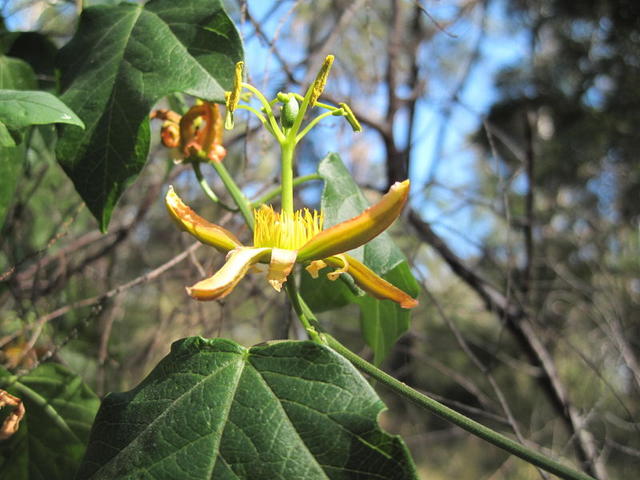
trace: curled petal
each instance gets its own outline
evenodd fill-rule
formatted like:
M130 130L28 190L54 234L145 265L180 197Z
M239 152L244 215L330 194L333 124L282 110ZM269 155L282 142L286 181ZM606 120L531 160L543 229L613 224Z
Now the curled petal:
M349 220L340 223L319 233L302 246L298 252L298 260L303 261L321 259L351 250L366 243L381 233L392 224L400 214L408 198L409 186L409 179L402 182L396 182L378 203L368 208L361 214Z
M280 292L283 284L286 280L296 262L297 251L277 248L272 248L271 257L267 279L270 284L276 291Z
M270 248L260 248L240 247L231 252L222 268L216 272L213 276L197 283L191 287L187 287L187 292L195 299L203 301L220 299L231 293L237 284L245 275L252 265L268 258Z
M220 251L225 253L242 246L239 240L229 231L217 225L211 223L199 216L189 207L183 203L171 186L165 198L165 203L168 210L172 217L181 228L192 235L204 244L212 246Z
M13 409L4 419L4 420L0 426L0 441L6 440L18 431L20 422L25 414L25 409L24 405L20 399L10 394L4 390L0 390L0 407L13 407Z
M165 122L161 129L161 140L163 145L168 148L174 148L178 146L180 142L180 137L179 128L177 124L170 122Z
M349 269L349 262L347 259L345 254L335 255L342 263L342 267L337 268L333 271L327 274L327 278L332 281L334 281L343 273L347 273Z
M369 294L379 299L386 300L391 300L399 304L402 308L409 309L416 307L418 305L418 301L406 293L385 280L379 276L365 265L349 255L343 255L339 256L334 256L324 259L328 265L341 269L345 267L345 263L341 257L345 257L348 264L348 272L353 278L357 285Z

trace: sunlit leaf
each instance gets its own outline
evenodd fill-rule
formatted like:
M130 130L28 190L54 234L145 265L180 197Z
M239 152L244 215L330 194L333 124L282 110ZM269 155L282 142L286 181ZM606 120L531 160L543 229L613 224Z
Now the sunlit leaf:
M40 125L56 123L64 123L80 127L84 127L83 123L74 112L52 94L40 91L1 89L0 94L0 121L9 128L16 129L23 128L32 125Z
M384 406L371 387L349 362L329 349L311 342L279 342L247 349L229 340L194 337L176 342L171 352L138 387L130 392L107 395L97 416L79 478L85 479L163 478L216 479L285 479L416 478L413 463L401 438L384 433L377 424L376 418Z
M25 156L25 144L16 146L16 132L10 132L6 125L1 125L0 130L0 226L3 224L7 210L12 201ZM37 87L36 76L30 66L22 60L5 56L0 56L0 89L9 89L16 90L33 89Z
M114 206L125 189L138 176L146 161L149 145L149 123L147 118L153 104L163 97L175 92L183 92L212 101L224 101L224 88L229 88L235 63L242 58L242 45L235 27L223 9L221 0L152 0L144 5L128 3L90 7L84 10L75 36L60 52L61 83L64 92L61 98L85 122L86 130L65 127L57 149L59 161L103 230L107 228Z

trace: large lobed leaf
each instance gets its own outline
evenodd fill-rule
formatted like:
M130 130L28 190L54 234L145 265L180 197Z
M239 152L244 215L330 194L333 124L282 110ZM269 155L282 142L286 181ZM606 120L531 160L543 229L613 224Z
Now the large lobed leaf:
M374 352L374 362L379 365L390 351L398 337L409 329L410 312L387 300L379 300L367 295L358 295L348 281L339 281L331 282L322 275L313 281L305 272L301 288L305 299L314 311L324 311L337 308L350 303L358 303L361 313L361 326L364 339ZM324 180L321 207L325 216L325 226L329 227L360 214L370 205L337 154L330 154L320 162L318 171ZM387 233L383 233L369 243L349 253L394 285L415 297L418 293L418 285L404 256Z
M60 52L59 63L62 73L63 100L85 122L86 130L70 127L65 127L57 149L59 161L103 230L107 228L114 206L125 189L139 174L145 163L149 146L149 128L148 115L153 104L170 93L183 92L212 101L224 101L224 90L231 88L234 65L242 56L242 44L235 27L223 9L221 0L153 0L144 5L124 3L115 6L103 5L88 8L83 11L75 37Z
M174 342L171 352L136 389L125 393L111 394L105 398L96 419L78 479L129 479L138 478L171 479L315 479L416 478L413 463L402 440L381 431L375 420L384 406L370 386L351 364L330 349L311 342L279 342L247 349L229 340L194 337Z
M75 475L85 450L92 422L99 405L98 397L82 382L81 378L60 365L48 363L40 366L26 375L17 377L0 367L0 387L22 400L26 411L18 432L8 439L0 443L0 478L15 480L68 480Z

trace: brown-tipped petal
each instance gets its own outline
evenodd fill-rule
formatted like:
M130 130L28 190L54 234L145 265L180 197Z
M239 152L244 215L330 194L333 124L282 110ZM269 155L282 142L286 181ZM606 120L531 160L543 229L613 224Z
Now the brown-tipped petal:
M18 431L20 422L25 414L25 407L21 399L15 397L4 390L0 390L0 407L4 407L6 406L13 407L13 409L4 419L4 420L0 426L0 441L6 440Z
M220 299L228 295L245 275L251 266L268 257L270 248L261 248L241 247L231 252L222 268L216 272L213 276L199 282L191 287L187 287L187 291L189 295L198 300L204 301Z
M312 238L298 250L298 259L302 261L320 259L348 251L363 245L381 233L392 224L400 214L407 200L409 191L409 179L402 182L396 182L378 203L366 209L361 215L340 223L321 232Z
M270 284L276 291L280 292L283 284L287 279L296 261L297 251L277 248L273 248L271 252L271 257L267 279Z
M226 252L242 246L239 240L230 232L222 227L209 222L198 215L180 199L171 186L165 198L165 203L169 212L180 228L192 235L204 244L212 246L222 252Z
M418 306L418 301L406 293L385 280L379 276L365 265L349 255L344 255L348 264L348 273L352 276L356 284L366 292L371 295L379 299L386 300L391 300L399 304L401 308L410 309ZM337 256L333 256L325 259L325 262L329 265L340 269L344 267L343 260Z

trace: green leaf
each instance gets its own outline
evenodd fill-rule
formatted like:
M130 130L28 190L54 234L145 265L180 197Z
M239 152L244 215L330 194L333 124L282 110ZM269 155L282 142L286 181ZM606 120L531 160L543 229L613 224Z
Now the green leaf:
M37 32L0 32L0 50L9 57L18 58L25 61L36 72L41 87L45 87L55 88L54 60L58 50L55 44L44 34Z
M136 389L128 392L107 395L96 418L85 458L77 479L187 478L192 479L283 479L416 478L413 462L401 438L383 432L375 420L384 406L371 387L349 362L328 348L311 342L288 341L246 348L228 340L194 337L174 342L171 352Z
M16 132L10 132L6 125L0 124L0 226L3 225L7 210L12 200L22 168L25 157L26 148L24 144L16 146ZM21 60L0 55L0 89L11 89L16 90L37 88L37 84L35 74L29 65Z
M19 59L5 56L0 56L0 89L28 90L37 88L37 83L35 74L32 68L25 62Z
M13 135L9 130L4 123L0 122L0 147L16 147L16 142Z
M0 387L23 401L26 412L17 433L5 441L0 443L0 478L16 480L67 480L73 478L84 453L92 422L99 405L99 400L80 378L60 365L49 363L40 366L25 376L14 376L0 366Z
M374 353L374 363L380 364L392 348L397 338L409 328L410 311L401 308L393 302L355 294L346 282L330 282L324 277L312 281L308 276L302 276L301 289L312 310L321 311L337 308L349 303L356 303L360 306L363 337ZM328 227L358 215L368 207L369 203L364 196L337 154L330 154L319 163L318 171L325 181L322 196L321 207L325 216L325 225ZM370 242L350 253L388 281L413 296L418 295L418 285L411 272L405 257L395 245L389 234L385 232Z
M4 223L5 218L8 209L12 202L13 198L23 166L26 149L26 145L23 143L15 147L0 146L0 228ZM4 135L0 127L0 137L4 137ZM11 134L7 130L6 135L12 138Z
M161 98L175 92L182 92L212 101L224 102L224 90L231 88L234 65L242 56L242 44L235 27L223 9L220 0L153 0L144 5L122 3L116 6L102 5L84 9L75 37L60 52L59 63L62 73L63 101L79 115L86 125L86 131L65 127L57 148L58 159L103 230L107 228L114 206L127 186L133 182L144 166L149 148L149 128L148 115L152 106Z
M10 128L15 129L23 128L32 125L40 125L58 123L70 124L84 128L83 122L68 107L52 94L40 91L11 90L3 89L0 93L0 121Z

